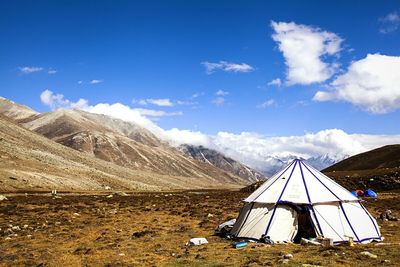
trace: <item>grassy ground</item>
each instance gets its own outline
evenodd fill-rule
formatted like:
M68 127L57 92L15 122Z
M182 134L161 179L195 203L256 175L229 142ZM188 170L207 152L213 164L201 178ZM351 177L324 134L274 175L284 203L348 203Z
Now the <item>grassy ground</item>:
M237 216L241 201L248 193L225 191L206 192L136 193L129 196L115 196L108 198L104 195L78 195L66 194L57 199L47 195L8 195L8 200L0 201L0 266L143 266L240 266L277 265L282 253L291 253L294 257L289 261L288 266L316 265L327 266L354 266L377 265L400 266L400 222L380 222L381 230L385 238L383 245L372 244L349 247L344 245L327 248L312 246L303 246L294 244L269 246L261 245L238 250L231 248L230 242L213 235L213 231L218 224ZM368 200L364 204L374 216L378 216L380 210L390 207L395 215L400 215L400 196L393 193L382 193L377 201ZM187 248L184 244L192 237L206 237L210 244ZM375 259L371 259L360 254L364 250L379 256ZM6 231L14 226L13 234Z

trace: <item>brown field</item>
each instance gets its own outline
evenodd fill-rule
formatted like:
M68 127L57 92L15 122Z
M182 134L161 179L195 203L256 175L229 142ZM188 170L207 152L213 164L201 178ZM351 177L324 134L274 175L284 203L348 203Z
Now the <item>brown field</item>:
M128 196L114 195L111 199L101 194L94 195L65 193L54 199L48 194L7 194L8 200L0 201L0 266L182 266L240 266L277 265L282 253L290 253L294 256L289 262L289 266L308 266L312 265L329 266L376 266L380 265L400 266L400 222L379 222L385 240L382 245L370 244L351 247L344 245L332 247L303 246L295 244L259 245L243 249L233 249L230 242L213 235L214 229L218 224L237 216L243 198L249 194L235 191L204 191L199 192L143 193L132 193ZM380 210L390 207L395 215L400 215L400 196L395 193L382 193L377 201L367 200L364 204L374 216L378 216ZM206 237L210 244L186 248L185 243L192 237ZM368 251L379 256L374 260L362 255L361 251ZM9 227L15 227L13 233L7 232Z

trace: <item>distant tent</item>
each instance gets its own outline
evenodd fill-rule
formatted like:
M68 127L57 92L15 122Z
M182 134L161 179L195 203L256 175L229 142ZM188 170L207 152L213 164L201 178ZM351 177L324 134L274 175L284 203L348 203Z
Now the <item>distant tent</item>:
M364 196L365 197L377 198L377 193L375 192L371 189L367 189L366 191L365 189Z
M364 191L360 189L356 189L355 192L356 192L356 196L362 197L363 195L364 197Z
M364 243L383 240L376 221L364 207L358 199L347 190L323 174L297 158L282 170L270 178L259 188L243 201L246 201L230 234L237 238L259 240L267 237L276 242L298 242L301 238L320 237L332 238L335 244L348 241L351 236L355 242Z

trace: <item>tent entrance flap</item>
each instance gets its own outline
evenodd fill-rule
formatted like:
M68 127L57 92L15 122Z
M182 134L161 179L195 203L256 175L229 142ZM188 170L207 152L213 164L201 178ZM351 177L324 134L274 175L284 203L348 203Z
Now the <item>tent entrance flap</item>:
M293 241L296 243L300 243L302 237L303 238L307 239L312 238L316 238L317 236L314 224L312 221L310 211L304 211L306 212L302 212L298 213L298 219L297 217L298 223L298 230L296 236L295 236Z

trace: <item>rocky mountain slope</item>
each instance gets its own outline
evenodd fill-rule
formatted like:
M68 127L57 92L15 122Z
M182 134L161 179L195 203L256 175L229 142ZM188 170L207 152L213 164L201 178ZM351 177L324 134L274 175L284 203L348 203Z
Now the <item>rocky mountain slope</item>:
M388 145L386 146L369 151L350 157L331 166L323 170L325 174L333 178L349 189L362 188L360 189L372 188L376 190L383 190L400 189L400 145Z
M39 114L30 118L22 123L24 127L41 134L59 143L79 151L115 164L137 170L143 170L160 174L175 176L196 177L200 178L204 177L220 179L220 181L228 181L234 183L243 184L247 181L230 173L205 163L195 160L189 158L179 151L162 142L149 131L137 125L102 115L89 113L84 111L60 109L53 112Z
M350 157L331 166L323 170L324 172L341 171L346 171L365 170L376 169L389 168L400 167L400 145L388 145Z
M0 191L31 190L48 190L52 189L65 190L103 190L108 187L121 190L158 190L204 188L224 188L229 187L233 188L238 186L237 178L226 175L217 176L200 174L200 172L195 176L164 175L149 171L135 170L117 165L80 152L60 144L22 127L9 119L0 114Z
M2 114L14 120L19 121L23 120L35 115L39 114L39 113L26 106L24 106L2 97L0 97L0 114Z
M217 151L200 146L196 146L184 144L178 148L187 155L192 158L209 164L226 171L234 174L248 181L252 182L256 182L261 180L265 180L266 178L262 173L257 172L245 165L228 157L225 156Z
M162 175L201 178L217 180L223 183L243 185L253 182L256 178L251 175L236 176L242 172L232 168L220 168L207 162L193 158L161 141L149 131L135 124L106 116L82 111L60 109L56 111L45 113L38 113L26 107L3 98L0 101L0 112L26 128L36 132L56 142L86 154L130 169L151 172ZM250 173L255 171L248 169ZM239 162L233 165L238 166Z

